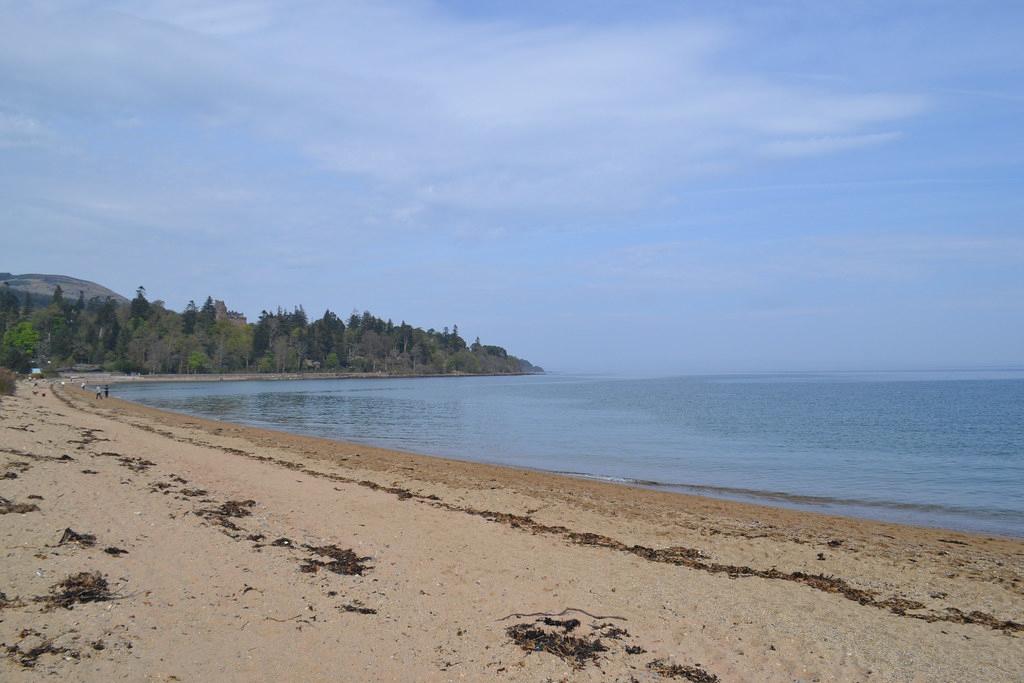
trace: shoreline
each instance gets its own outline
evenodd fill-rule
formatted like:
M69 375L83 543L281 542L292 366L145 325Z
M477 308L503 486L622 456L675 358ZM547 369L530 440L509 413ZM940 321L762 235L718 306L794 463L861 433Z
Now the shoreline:
M187 416L115 399L96 401L73 386L34 396L23 382L16 397L0 399L1 461L15 477L0 482L0 496L38 509L1 518L6 557L0 577L10 607L0 612L0 639L24 651L37 636L80 656L47 656L31 667L0 660L11 680L33 680L54 674L105 681L128 670L161 680L356 677L375 680L663 680L686 669L728 680L1015 680L1024 672L1024 541L802 512L386 450ZM28 600L68 572L96 569L122 588L120 601L42 612ZM607 648L570 660L537 643L566 642L572 617L571 637ZM96 549L52 545L64 525L100 536ZM115 559L99 549L110 542L129 553ZM103 650L84 647L98 637ZM352 557L330 548L353 547Z
M530 474L540 478L552 478L543 485L550 489L565 489L569 496L580 494L592 495L595 491L610 499L620 500L631 496L630 492L650 492L660 503L678 496L682 507L700 507L721 511L722 506L737 506L733 514L746 519L761 519L774 516L784 517L795 526L802 526L801 516L810 515L818 519L821 524L839 528L846 524L861 526L876 525L889 531L902 528L909 533L930 534L945 537L964 536L991 541L1002 540L1024 544L1024 536L956 529L937 525L910 524L835 513L803 507L781 505L674 490L678 488L710 489L715 487L696 485L680 485L609 478L590 474L542 469L395 449L366 442L350 441L240 423L154 407L135 401L115 397L101 402L117 401L120 409L138 409L140 414L162 417L171 422L182 421L204 426L207 430L217 431L229 426L241 434L250 429L262 438L275 439L285 445L299 445L311 441L328 451L335 447L346 451L368 449L385 458L392 457L415 461L428 469L433 462L442 467L463 469L467 473L481 480L489 480L499 474L504 479L514 478L516 474ZM573 490L570 482L578 482L585 491ZM82 394L87 402L92 396L87 391ZM531 478L531 487L538 484ZM781 492L780 497L790 496Z
M1017 534L1002 530L984 529L981 521L975 529L967 525L960 527L944 523L940 516L970 518L970 510L895 501L864 500L779 491L700 484L657 481L596 473L537 468L482 459L472 459L455 455L391 449L372 440L353 441L237 422L230 422L187 412L153 407L130 399L118 399L149 409L192 418L285 434L306 436L352 447L362 445L414 456L540 473L577 480L600 482L632 489L650 490L672 495L682 495L771 509L781 509L830 517L883 523L953 533L963 533L986 537L995 537L1024 540L1024 530ZM902 512L905 519L886 519L877 515L878 510ZM915 520L915 516L926 517L929 510L940 520L934 522ZM383 379L400 378L389 376L374 378ZM162 378L151 381L176 381ZM462 377L474 377L479 375L458 375ZM291 379L286 376L273 379Z
M331 373L327 372L291 373L223 373L130 375L96 372L87 373L61 373L57 381L63 380L75 382L84 381L88 384L121 384L169 382L266 381L313 380L380 379L416 379L439 378L493 377L509 377L543 375L548 373L541 372L487 373L402 374L370 373Z

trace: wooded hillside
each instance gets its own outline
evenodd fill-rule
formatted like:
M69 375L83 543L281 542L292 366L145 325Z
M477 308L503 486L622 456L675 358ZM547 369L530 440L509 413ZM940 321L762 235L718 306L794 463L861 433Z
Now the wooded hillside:
M427 330L379 318L368 312L350 315L346 321L329 310L311 323L302 307L287 310L263 311L256 323L249 323L208 296L202 307L191 302L181 313L166 308L162 302L149 300L141 286L132 300L123 304L111 297L67 297L58 285L47 306L35 306L32 298L0 284L0 365L22 371L34 366L49 369L89 365L111 371L152 373L257 372L377 372L386 374L517 373L543 370L506 352L502 347L481 344L479 339L468 345L456 326Z

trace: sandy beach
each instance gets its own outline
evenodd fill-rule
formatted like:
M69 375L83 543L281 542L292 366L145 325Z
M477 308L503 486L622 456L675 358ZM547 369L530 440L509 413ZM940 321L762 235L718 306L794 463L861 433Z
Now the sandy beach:
M16 396L0 398L0 631L2 680L276 681L280 680L497 681L1024 681L1024 541L818 515L435 458L250 428L166 413L114 399L98 400L70 385L43 390L21 382Z

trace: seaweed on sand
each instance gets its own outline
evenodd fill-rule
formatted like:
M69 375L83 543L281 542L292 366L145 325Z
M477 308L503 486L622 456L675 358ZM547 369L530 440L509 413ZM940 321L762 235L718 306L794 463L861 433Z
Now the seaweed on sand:
M57 544L59 547L68 543L75 543L83 547L91 547L95 545L96 540L96 536L92 534L77 532L70 528L66 528Z
M343 611L367 615L373 615L378 613L376 609L366 607L359 600L354 600L353 602L345 604L340 607Z
M23 514L28 512L37 511L40 509L37 505L25 503L15 503L15 502L2 497L0 497L0 515L14 513L19 514Z
M11 608L22 607L25 603L18 598L10 599L4 592L0 592L0 610Z
M250 499L242 501L228 501L215 508L210 508L202 509L196 512L198 516L209 519L226 528L237 531L240 528L230 520L233 518L249 517L252 513L250 508L256 505L255 501Z
M250 508L256 505L254 500L249 499L242 501L228 501L224 503L215 510L216 514L228 517L244 517L252 515Z
M313 558L308 558L302 561L300 571L308 573L316 573L323 569L342 575L362 575L370 568L366 562L372 558L357 556L352 549L341 549L335 545L316 546L304 545L303 547L318 556L327 558L326 561Z
M687 680L693 683L716 683L720 680L717 676L706 671L698 665L682 665L668 662L663 659L656 659L647 664L647 668L664 678L674 678Z
M108 601L118 597L110 591L108 581L98 572L81 572L70 576L51 587L49 595L35 598L36 602L42 602L50 609L61 607L69 610L76 604Z
M601 653L605 652L609 649L603 644L600 638L592 636L574 636L569 633L579 626L579 621L572 619L562 623L552 620L555 630L544 629L540 626L545 622L521 623L510 626L505 630L508 637L525 652L545 652L557 656L575 669L581 669L589 663L597 661Z
M31 629L25 629L18 634L22 641L16 644L5 646L7 657L22 667L28 669L34 668L40 657L46 654L59 655L79 660L80 656L78 652L65 647L55 645L54 641ZM37 645L22 647L28 639L37 640Z
M582 623L577 619L560 620L549 617L542 618L542 623L546 625L561 628L567 633L577 629Z
M143 472L154 466L157 464L153 462L140 457L123 456L118 458L118 462L125 467L135 472Z

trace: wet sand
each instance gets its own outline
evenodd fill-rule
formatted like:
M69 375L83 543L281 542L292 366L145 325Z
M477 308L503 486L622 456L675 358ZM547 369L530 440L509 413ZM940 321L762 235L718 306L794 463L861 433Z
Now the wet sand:
M429 457L256 429L167 413L67 387L36 393L23 383L16 396L0 398L0 509L0 636L3 680L35 680L57 675L70 680L482 680L961 681L1024 680L1024 541L826 516ZM64 537L66 527L96 539Z

